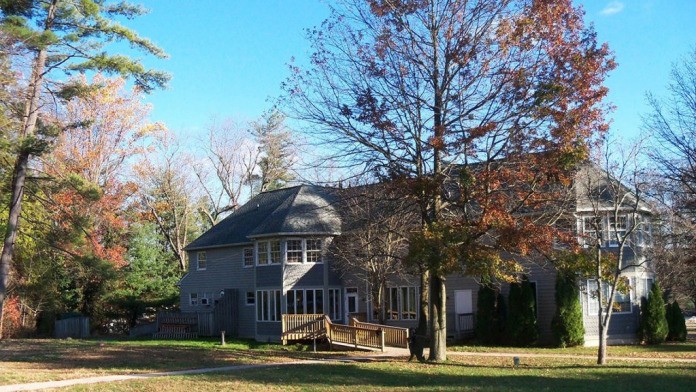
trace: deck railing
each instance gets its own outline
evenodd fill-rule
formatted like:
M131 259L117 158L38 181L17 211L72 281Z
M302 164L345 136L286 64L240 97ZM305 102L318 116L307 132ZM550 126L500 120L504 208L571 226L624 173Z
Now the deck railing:
M329 319L327 326L327 337L331 345L335 343L352 344L355 348L366 347L380 349L383 353L385 346L385 334L380 330L361 328L363 327L350 326L339 324L332 324Z
M283 344L287 344L287 340L304 340L318 338L323 338L326 334L325 319L325 315L321 314L282 314L282 338Z
M378 349L384 351L385 346L408 348L409 330L404 328L361 322L353 318L349 321L350 325L334 324L327 315L320 314L282 314L282 341L284 345L290 340L302 340L326 338L332 347L334 343L351 345L357 348L365 348Z
M375 331L381 331L384 336L385 344L388 346L395 347L408 348L409 334L409 330L406 328L361 322L354 318L351 318L349 324L352 326Z

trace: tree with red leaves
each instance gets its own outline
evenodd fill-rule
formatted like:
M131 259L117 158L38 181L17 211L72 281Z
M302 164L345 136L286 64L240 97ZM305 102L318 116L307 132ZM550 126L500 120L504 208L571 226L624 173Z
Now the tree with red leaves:
M429 285L429 310L427 294L421 297L421 317L429 313L430 361L446 360L445 275L457 269L467 274L512 279L521 270L518 262L501 259L501 250L520 255L551 250L556 231L549 224L557 215L549 212L559 205L557 195L549 193L552 184L569 184L568 169L587 156L588 146L606 129L603 79L615 65L606 45L598 45L594 31L584 26L582 9L574 8L570 0L485 0L467 1L405 0L344 0L321 27L308 32L313 51L308 69L291 66L291 75L285 85L290 114L313 125L310 131L333 156L380 178L400 182L405 196L411 197L420 209L421 229L411 239L411 257L427 266L421 285Z

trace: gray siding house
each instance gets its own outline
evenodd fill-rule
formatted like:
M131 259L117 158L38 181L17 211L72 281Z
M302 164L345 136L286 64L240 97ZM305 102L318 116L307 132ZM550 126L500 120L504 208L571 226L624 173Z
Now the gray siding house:
M346 322L351 314L375 321L367 284L348 273L337 274L327 250L333 238L341 234L340 189L306 185L261 193L187 246L189 258L189 272L180 282L182 312L210 312L226 290L237 290L236 325L239 336L264 341L279 341L281 337L281 314L325 313L335 322ZM654 276L644 264L625 271L631 283L631 294L617 294L617 305L609 329L609 343L635 341L638 324L640 297L645 296ZM454 274L447 278L447 304L448 336L458 338L472 331L479 284L475 278ZM419 277L404 275L389 282L385 300L388 325L415 327L418 319ZM551 323L555 310L555 270L550 264L526 262L528 279L536 290L537 316L541 343L548 343L552 340ZM584 280L580 284L587 344L597 344L596 305L592 292L597 282ZM597 216L597 210L590 211L579 196L568 214L577 224L578 240L582 241L587 229L584 225L589 215ZM639 248L632 246L628 253L632 259L643 257ZM618 226L610 222L608 216L601 218L615 230ZM644 235L643 240L631 243L647 246ZM630 219L624 219L623 225L631 224ZM612 249L608 238L605 247ZM501 288L506 295L508 286Z

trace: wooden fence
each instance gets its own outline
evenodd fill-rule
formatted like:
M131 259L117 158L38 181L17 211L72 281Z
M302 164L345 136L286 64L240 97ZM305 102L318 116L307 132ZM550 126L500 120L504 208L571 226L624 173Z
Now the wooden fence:
M392 347L408 348L409 334L409 330L405 328L378 324L374 324L362 322L354 318L350 318L350 325L353 326L376 331L381 331L384 336L385 344Z
M368 329L360 327L340 324L332 324L329 319L326 331L328 340L331 346L335 343L349 344L354 346L356 348L361 348L365 347L369 348L380 349L383 353L385 346L385 334L380 330Z
M74 317L55 321L54 330L54 338L85 338L90 336L89 317Z

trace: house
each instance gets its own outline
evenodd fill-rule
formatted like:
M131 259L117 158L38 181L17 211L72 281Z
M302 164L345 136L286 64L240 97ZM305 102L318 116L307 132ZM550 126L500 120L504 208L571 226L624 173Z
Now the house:
M358 316L375 321L367 282L348 272L338 273L327 250L335 237L341 235L342 219L340 200L344 190L310 185L292 187L261 193L188 245L189 271L180 283L181 312L211 312L225 293L235 292L234 311L237 336L264 341L279 341L281 337L281 314L327 314L334 322L347 322L349 316ZM646 295L654 276L644 264L625 271L631 283L631 293L616 295L617 304L609 329L609 342L634 341L638 325L640 297ZM479 285L475 278L454 274L447 278L447 305L448 335L457 338L473 331L475 307ZM404 327L415 327L418 318L419 278L404 274L389 281L385 298L387 324ZM535 290L537 317L541 343L549 343L552 337L551 323L555 310L555 269L549 264L526 262L528 279ZM589 232L588 219L601 220L607 242L601 245L611 251L613 245L609 232L625 230L633 221L625 214L616 222L609 217L610 206L591 209L579 194L581 187L576 187L576 201L567 215L576 222L579 240L583 242ZM597 343L596 301L591 293L597 282L584 281L580 284L586 333L586 343ZM637 238L627 250L631 259L644 258L642 250L649 242L649 235L643 230L634 234ZM578 176L586 175L589 166L578 170ZM641 207L640 214L649 217L649 209Z

